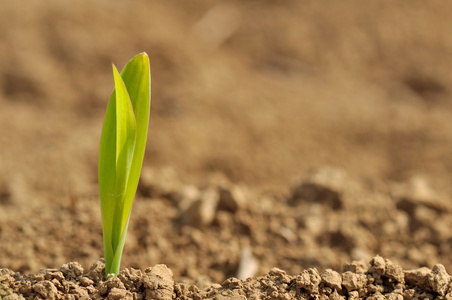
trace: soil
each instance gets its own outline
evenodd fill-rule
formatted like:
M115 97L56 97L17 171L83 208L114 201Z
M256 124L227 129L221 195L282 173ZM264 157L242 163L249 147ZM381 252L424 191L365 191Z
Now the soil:
M83 268L77 263L64 264L60 269L42 270L35 275L24 276L6 269L1 269L0 284L0 291L8 295L2 298L6 300L19 299L154 299L162 300L177 299L213 299L217 300L262 299L369 299L378 300L391 299L395 300L412 299L451 299L451 277L441 264L435 265L433 269L425 268L407 271L377 255L369 263L355 262L344 265L344 272L340 274L330 268L321 273L315 268L306 269L298 275L292 276L277 268L273 268L266 275L240 280L231 277L220 284L215 284L202 288L184 283L175 283L172 271L165 265L157 265L144 271L131 268L124 269L117 276L104 281L105 264L101 260L92 265L89 271L85 275Z
M450 7L449 3L397 2L362 3L358 1L326 4L294 1L278 4L268 1L189 2L169 1L114 3L106 0L69 2L51 1L26 3L4 2L0 11L0 269L0 296L4 299L103 299L202 299L383 298L387 299L452 298L449 273L452 267L452 207L451 196L452 142L451 61L452 45ZM152 106L147 152L129 226L120 275L105 282L103 276L103 252L97 176L98 149L103 118L113 84L111 61L121 68L131 57L145 50L150 55L152 71Z

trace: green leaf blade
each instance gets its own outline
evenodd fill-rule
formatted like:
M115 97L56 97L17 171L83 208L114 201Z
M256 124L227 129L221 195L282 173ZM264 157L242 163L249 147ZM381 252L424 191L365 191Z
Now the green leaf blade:
M116 179L115 192L117 198L114 204L115 208L113 220L114 219L112 231L112 243L113 251L116 252L122 234L125 226L126 221L123 217L124 213L128 215L130 211L125 208L127 200L126 194L130 172L132 164L137 132L136 127L136 122L132 106L127 89L116 67L113 64L113 70L115 83L116 99Z
M125 211L130 210L133 202L137 187L141 171L147 139L149 122L150 108L150 98L151 86L149 56L145 53L141 53L134 57L125 67L121 73L121 77L122 77L129 93L135 115L137 127L137 133L136 144L133 156L133 160L131 168L126 197L127 198ZM129 214L123 214L123 223L127 220Z
M106 265L107 270L109 262L113 260L114 254L112 243L113 229L113 220L115 209L114 203L117 197L115 194L116 178L116 94L114 90L108 104L102 131L99 155L99 166L98 170L99 186L101 202L101 211L103 234L103 240Z

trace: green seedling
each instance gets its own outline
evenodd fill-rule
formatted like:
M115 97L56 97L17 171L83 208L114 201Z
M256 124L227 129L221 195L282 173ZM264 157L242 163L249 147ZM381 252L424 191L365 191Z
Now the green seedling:
M106 278L119 274L120 263L125 241L133 200L135 195L142 166L147 137L150 109L150 72L149 59L147 53L140 53L127 63L120 75L113 63L113 70L115 86L108 104L102 131L99 158L99 167L98 171L105 260Z

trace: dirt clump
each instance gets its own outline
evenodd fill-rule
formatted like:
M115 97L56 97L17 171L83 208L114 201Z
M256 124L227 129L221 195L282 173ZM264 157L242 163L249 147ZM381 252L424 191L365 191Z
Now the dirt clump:
M315 268L309 268L296 275L289 275L283 270L274 268L264 275L243 280L229 278L221 284L216 283L202 288L186 283L174 282L171 269L164 265L157 265L144 271L128 268L121 271L118 276L105 280L99 275L104 261L97 261L86 274L77 262L62 266L59 270L53 269L42 270L35 275L22 275L7 269L0 269L0 294L4 300L21 299L154 299L162 300L171 299L278 299L389 299L397 300L408 299L448 299L452 296L451 279L441 264L434 265L433 269L423 268L412 270L403 270L401 266L394 264L389 260L376 256L367 264L355 262L344 265L342 273L329 269L320 272Z

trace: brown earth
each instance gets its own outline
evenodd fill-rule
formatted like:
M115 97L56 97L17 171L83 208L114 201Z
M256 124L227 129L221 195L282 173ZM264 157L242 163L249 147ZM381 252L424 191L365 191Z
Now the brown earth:
M363 299L383 300L424 299L451 299L451 277L440 263L431 269L427 268L405 271L398 265L377 255L367 265L361 262L344 264L344 272L340 274L332 269L327 269L321 274L314 268L310 268L295 276L289 275L281 269L273 268L263 276L239 280L231 277L220 284L215 284L202 288L184 283L175 283L170 269L164 265L157 265L144 271L128 268L121 271L118 276L105 281L103 279L105 268L103 261L97 261L86 274L78 263L65 264L59 269L42 270L35 275L24 276L6 269L0 270L0 284L9 295L4 297L5 300L24 299L144 299L168 300L173 299L213 299L217 300L264 299Z
M331 297L410 296L410 289L422 297L449 297L448 290L428 279L418 284L406 275L394 280L383 271L367 270L356 271L370 286L349 289L345 283L332 287L322 277L327 268L346 273L343 264L353 261L373 262L378 254L406 270L428 266L419 274L430 279L440 273L450 283L446 272L452 268L452 205L451 201L452 129L451 75L452 64L451 5L447 3L414 1L363 3L357 1L325 4L313 2L230 1L222 3L203 1L134 1L114 3L106 0L69 2L52 1L23 3L13 1L2 3L0 22L0 268L9 268L0 272L0 293L18 292L18 286L27 286L37 293L51 287L52 280L75 280L59 267L75 260L86 270L103 255L97 180L97 159L102 121L113 84L111 61L120 67L136 54L146 50L151 60L153 86L150 131L142 176L132 213L122 266L146 271L122 271L144 282L128 291L138 297L147 296L151 266L165 264L173 275L173 295L190 298L217 297L234 291L249 298L266 284L276 285L276 293L297 297L308 293ZM122 284L97 281L80 271L81 286L104 289L97 295L104 296ZM307 274L318 283L309 291L300 280ZM67 291L67 286L53 284L57 291ZM229 277L252 278L247 281L234 281Z

